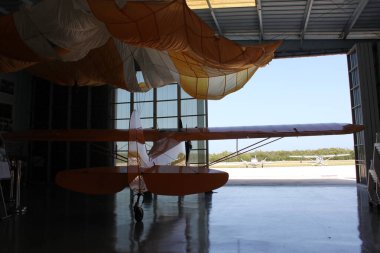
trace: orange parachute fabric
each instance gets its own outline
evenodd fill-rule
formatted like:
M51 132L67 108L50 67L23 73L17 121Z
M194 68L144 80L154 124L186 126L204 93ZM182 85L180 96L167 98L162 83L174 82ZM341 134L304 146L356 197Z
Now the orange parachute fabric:
M0 18L0 26L2 35L0 39L0 72L12 72L27 68L37 75L63 85L94 85L109 84L131 91L145 91L154 87L160 87L169 83L179 83L192 97L204 99L218 99L243 87L259 67L265 66L274 56L275 51L281 42L276 42L243 47L218 35L188 8L184 0L164 1L128 1L124 4L111 0L45 0L30 8ZM136 81L136 70L141 70L144 77L144 83Z

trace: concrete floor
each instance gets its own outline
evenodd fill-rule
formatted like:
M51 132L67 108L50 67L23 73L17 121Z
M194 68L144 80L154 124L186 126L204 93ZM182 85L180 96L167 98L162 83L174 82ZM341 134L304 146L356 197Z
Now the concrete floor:
M286 184L280 186L228 185L221 188L211 195L200 194L187 196L181 201L178 197L156 196L145 200L143 207L145 214L143 223L137 224L132 220L131 197L128 188L114 196L88 196L54 188L48 190L35 186L29 188L25 203L28 207L27 214L13 217L0 221L0 253L68 252L72 253L125 252L213 252L217 253L250 252L346 252L380 252L380 210L369 210L366 189L353 183L337 184L330 182L329 184L315 185Z

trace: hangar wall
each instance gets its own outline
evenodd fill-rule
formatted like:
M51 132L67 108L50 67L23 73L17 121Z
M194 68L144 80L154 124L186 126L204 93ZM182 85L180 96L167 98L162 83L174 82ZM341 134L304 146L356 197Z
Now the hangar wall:
M92 128L103 129L112 128L112 88L108 86L88 87L68 87L57 85L43 79L33 77L33 99L31 105L32 111L30 129L83 129ZM112 144L108 143L63 142L31 142L30 147L29 162L29 180L40 182L52 182L57 171L68 169L103 166L111 166L113 163L110 153L112 152Z
M30 124L30 118L29 116L31 112L30 108L32 87L30 84L32 77L27 71L21 71L17 73L0 73L0 132L17 131L28 129ZM27 155L27 149L23 145L19 145L19 143L12 143L12 145L7 145L7 151L11 156L26 157Z
M68 87L58 85L31 75L25 71L16 73L0 75L0 118L1 132L20 131L27 129L61 129L112 128L112 107L112 88L108 86L90 87ZM112 152L112 144L107 143L59 142L36 141L32 142L9 142L6 147L9 157L24 161L27 165L24 174L25 179L30 182L48 183L52 182L57 171L69 168L77 168L112 165L113 161L108 152Z
M367 180L367 173L370 167L371 160L373 155L373 147L376 140L376 134L380 132L380 84L380 42L369 42L367 43L357 43L349 52L347 56L350 86L351 100L353 123L365 125L365 130L361 132L354 134L354 140L356 159L356 164L357 182L366 184Z

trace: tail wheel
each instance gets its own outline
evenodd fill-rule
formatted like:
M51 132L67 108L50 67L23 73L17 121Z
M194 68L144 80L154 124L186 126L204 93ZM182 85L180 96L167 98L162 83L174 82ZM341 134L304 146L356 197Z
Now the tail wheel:
M137 222L141 222L143 220L144 212L142 208L140 206L136 205L134 207L134 217L136 221Z

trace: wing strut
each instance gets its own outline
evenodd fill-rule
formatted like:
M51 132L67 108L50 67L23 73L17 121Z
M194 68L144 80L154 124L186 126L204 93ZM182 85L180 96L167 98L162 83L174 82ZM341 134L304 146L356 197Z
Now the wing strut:
M95 152L101 153L102 154L111 155L113 159L116 159L123 162L128 162L128 158L127 157L117 153L118 152L112 151L108 150L110 149L105 148L102 146L95 144L91 144L91 146L95 148Z
M228 155L218 159L208 164L210 165L207 166L211 166L216 164L227 160L238 156L242 154L244 154L248 152L269 144L279 140L283 138L284 137L279 137L271 141L265 143L258 146L255 145L257 145L270 139L271 138L267 138L263 140L257 142L241 149L236 152L232 153ZM246 150L247 149L249 150ZM243 151L245 152L242 152Z

